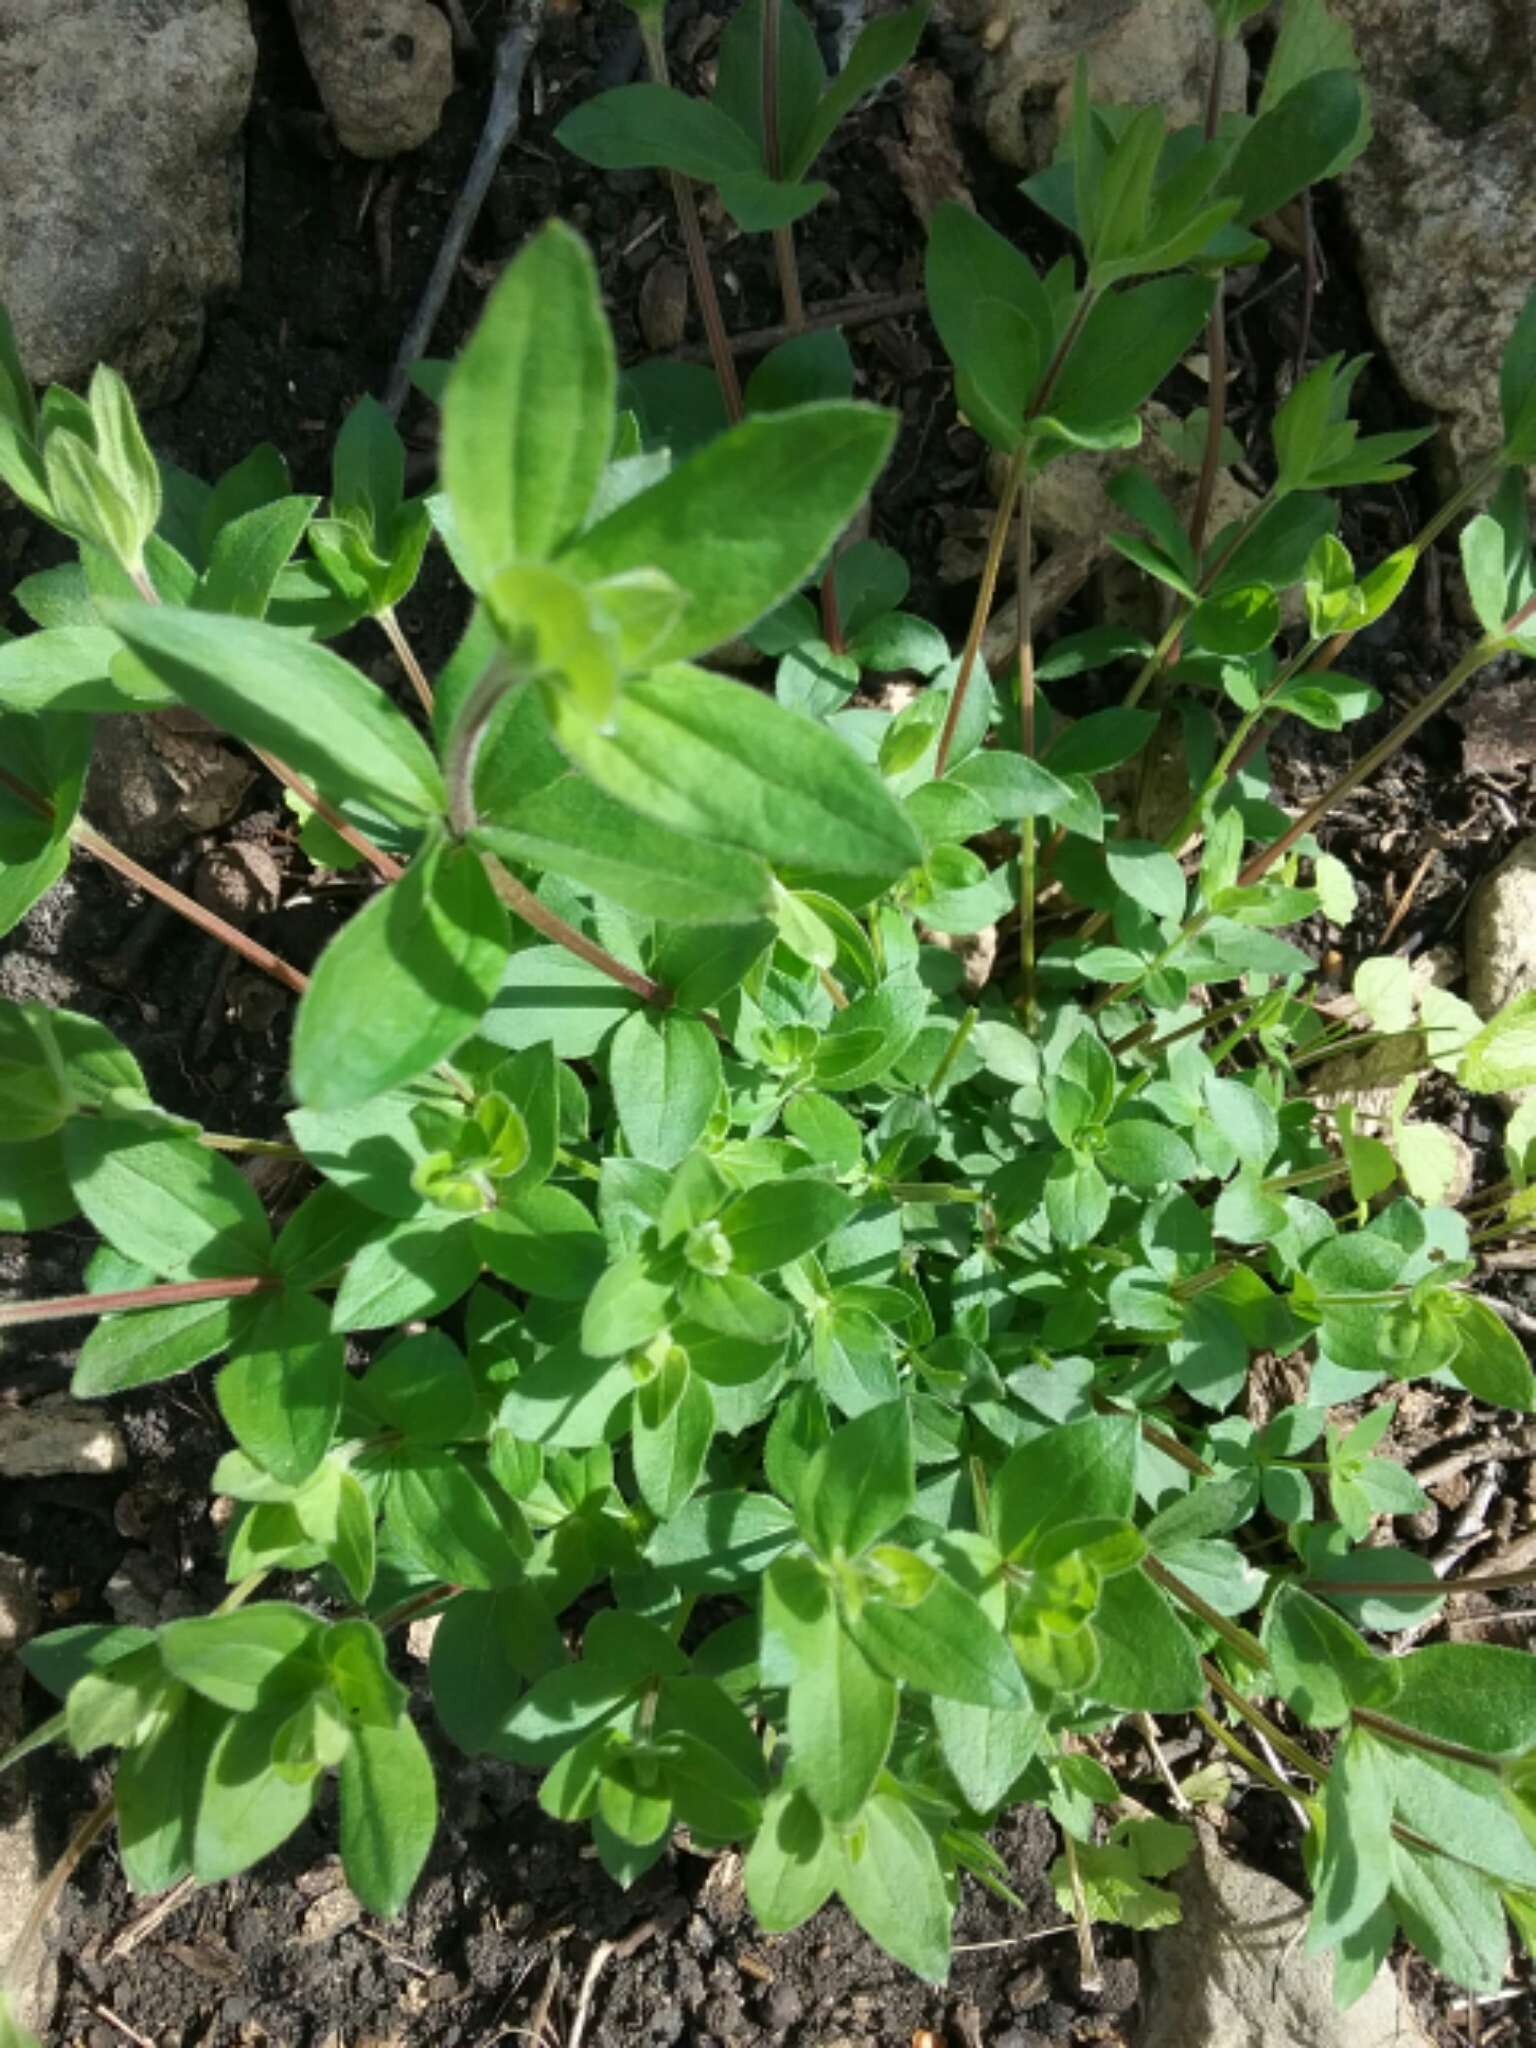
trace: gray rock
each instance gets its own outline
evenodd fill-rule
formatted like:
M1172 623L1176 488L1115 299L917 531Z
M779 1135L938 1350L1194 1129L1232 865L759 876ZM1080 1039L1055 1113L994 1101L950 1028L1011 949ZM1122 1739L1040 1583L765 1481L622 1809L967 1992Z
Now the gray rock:
M1499 868L1482 881L1473 895L1466 922L1465 951L1469 1001L1485 1019L1514 997L1536 989L1536 836L1520 841Z
M1094 98L1122 103L1163 105L1174 127L1201 118L1214 52L1214 30L1205 0L1045 0L941 0L941 13L955 26L977 35L986 56L973 88L981 122L992 150L1006 162L1031 171L1049 162L1064 121L1070 120L1071 79L1078 54L1086 54ZM1241 45L1230 53L1224 81L1224 106L1235 109L1246 105L1247 60Z
M445 16L425 0L289 0L308 67L343 147L362 158L385 158L420 147L437 131L443 104L454 85L451 29Z
M1343 2014L1333 2006L1331 1961L1303 1952L1307 1903L1277 1881L1225 1857L1210 1830L1200 1828L1197 1854L1174 1881L1183 1909L1182 1923L1152 1935L1147 1945L1150 1985L1141 2048L1431 2048L1430 2039L1404 2001L1390 1966L1384 1966L1366 1995Z
M0 1407L0 1477L13 1478L106 1473L123 1468L128 1456L120 1433L101 1410L60 1395L41 1398L24 1407Z
M77 380L103 359L124 371L145 403L170 397L190 373L202 342L205 300L238 284L241 167L232 149L250 102L256 50L243 0L46 0L0 0L0 103L5 107L5 143L0 152L0 297L14 321L27 370L36 382Z
M1536 21L1526 0L1332 0L1336 11L1352 25L1373 103L1374 141L1344 180L1345 203L1354 228L1373 324L1410 398L1446 420L1454 464L1461 469L1499 445L1497 382L1500 351L1536 275Z

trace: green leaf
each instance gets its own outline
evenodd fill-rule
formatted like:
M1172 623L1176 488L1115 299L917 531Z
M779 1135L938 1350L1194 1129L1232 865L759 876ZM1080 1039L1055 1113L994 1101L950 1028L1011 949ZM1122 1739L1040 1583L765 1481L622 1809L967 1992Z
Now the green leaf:
M1006 398L1006 417L1017 427L1054 342L1054 324L1046 292L1028 258L968 207L945 201L930 218L924 277L930 311L942 342L957 370L968 379L985 379L992 371L987 343L996 326L978 315L985 305L1013 313L1024 341Z
M1455 1076L1467 1088L1491 1094L1536 1084L1536 990L1519 994L1506 1003L1461 1052Z
M882 1793L868 1801L856 1832L843 1840L838 1892L861 1927L899 1962L930 1983L943 1983L949 1974L952 1906L932 1837L912 1809L900 1798Z
M669 168L706 183L718 183L725 175L760 173L761 165L756 147L736 121L711 103L651 82L618 87L583 101L555 130L557 140L585 161L603 169Z
M1030 1698L1014 1656L977 1601L946 1572L937 1571L922 1598L910 1606L871 1595L857 1614L848 1616L848 1632L876 1666L892 1678L925 1693L986 1708L1015 1709L1026 1707Z
M743 1875L748 1904L759 1925L767 1932L791 1932L820 1909L835 1888L839 1864L835 1835L823 1822L813 1802L797 1787L781 1784L770 1796L757 1834L745 1859Z
M608 1077L619 1125L634 1157L662 1167L674 1167L693 1149L709 1122L721 1084L720 1054L714 1035L700 1019L646 1009L629 1015L608 1044Z
M968 1805L978 1813L989 1813L999 1807L1041 1746L1046 1714L1033 1706L1020 1710L983 1708L937 1696L931 1707L944 1759Z
M1526 465L1536 460L1536 289L1528 296L1501 356L1500 383L1500 405L1505 437L1503 460L1510 465Z
M851 399L856 371L846 342L836 329L827 329L792 336L770 351L748 378L743 394L749 414L784 411L799 404ZM844 633L854 631L844 614Z
M1377 1657L1349 1625L1329 1607L1293 1585L1282 1586L1265 1619L1261 1641L1272 1662L1275 1688L1301 1718L1315 1727L1336 1727L1347 1721L1353 1706L1382 1706L1391 1701L1400 1684L1401 1662Z
M1527 1653L1487 1643L1432 1644L1394 1660L1401 1682L1389 1708L1393 1717L1427 1734L1475 1747L1495 1756L1517 1755L1536 1747L1536 1674Z
M494 1589L518 1580L533 1544L520 1508L463 1454L444 1446L414 1445L393 1459L385 1505L385 1524L398 1546L426 1570L449 1583Z
M1163 1713L1189 1711L1203 1699L1205 1686L1195 1642L1167 1598L1141 1571L1132 1570L1104 1579L1091 1625L1100 1660L1088 1688L1096 1699L1122 1709Z
M1106 847L1106 860L1110 876L1118 889L1160 919L1178 919L1183 917L1188 887L1179 863L1172 855L1148 843L1132 840L1116 840Z
M450 1739L468 1755L503 1754L508 1717L525 1684L562 1665L565 1653L559 1632L538 1595L526 1584L515 1584L494 1591L461 1593L445 1607L431 1647L430 1674L434 1708Z
M569 772L507 807L497 819L477 826L472 841L516 862L527 862L590 887L611 901L642 916L689 924L745 924L761 919L772 903L771 880L762 862L750 853L672 831L637 815L583 777Z
M401 1910L426 1860L437 1826L437 1794L430 1758L411 1721L403 1715L390 1727L358 1726L340 1772L341 1852L347 1883L366 1910L389 1918Z
M1332 174L1336 166L1350 154L1365 117L1363 93L1352 70L1342 69L1308 74L1255 120L1242 138L1216 190L1218 196L1235 196L1239 202L1236 220L1244 226L1274 212L1309 185Z
M323 1464L291 1504L304 1533L321 1551L340 1576L355 1603L364 1603L372 1587L375 1571L376 1542L373 1507L359 1479L346 1467L333 1459Z
M735 1196L720 1215L719 1224L729 1242L735 1271L746 1274L775 1271L813 1250L851 1219L858 1206L851 1196L829 1182L807 1174L764 1182Z
M607 1255L600 1227L590 1211L567 1189L547 1185L511 1199L478 1219L475 1228L479 1253L490 1270L510 1284L538 1298L566 1301L584 1301L603 1269Z
M850 402L808 406L744 421L710 443L651 488L643 491L578 538L559 558L565 571L589 584L644 568L668 576L688 600L673 627L649 650L648 661L656 667L707 651L753 625L805 579L863 502L889 451L896 422L891 414Z
M857 1558L909 1512L916 1497L909 1410L904 1398L872 1408L834 1433L812 1460L800 1490L799 1511L808 1538L823 1557L840 1551Z
M840 1824L853 1820L872 1790L888 1752L896 1721L897 1688L875 1670L845 1631L826 1587L809 1567L794 1571L791 1559L773 1565L764 1582L764 1625L782 1641L789 1657L787 1727L795 1782L802 1786L826 1820Z
M177 699L236 737L275 753L333 798L351 798L404 822L417 823L441 812L447 800L438 767L420 734L379 689L331 651L263 621L239 620L162 606L111 604L102 607L103 617Z
M280 575L305 532L318 501L312 497L288 497L251 510L222 527L215 538L207 570L199 580L192 602L198 610L255 619L264 618Z
M724 1591L754 1583L770 1563L795 1540L795 1523L788 1509L768 1494L728 1491L697 1496L655 1531L646 1553L650 1563L685 1592Z
M231 1339L232 1305L228 1300L183 1304L102 1317L91 1330L82 1346L70 1387L76 1399L91 1399L163 1380L190 1369L225 1349Z
M1206 321L1214 293L1208 281L1186 276L1160 277L1123 291L1105 293L1088 315L1057 378L1048 403L1048 422L1076 436L1090 438L1134 414L1179 360Z
M1138 1434L1133 1416L1116 1414L1069 1423L1017 1446L997 1473L992 1495L996 1541L1006 1557L1025 1565L1041 1537L1058 1524L1087 1518L1125 1520L1132 1512Z
M920 859L920 846L904 815L874 771L860 763L833 733L782 708L751 689L698 669L680 666L657 670L627 687L610 733L569 725L558 732L562 743L594 781L633 809L665 826L760 854L770 861L873 878L892 878Z
M1505 1917L1497 1886L1480 1872L1445 1857L1413 1849L1395 1840L1392 1846L1392 1901L1405 1933L1436 1970L1470 1992L1496 1993L1503 1983L1508 1957Z
M463 1220L448 1224L429 1218L388 1225L358 1252L348 1269L333 1303L333 1328L340 1332L388 1327L411 1319L428 1317L451 1305L476 1281L480 1268L475 1235Z
M1111 1123L1104 1128L1104 1143L1097 1156L1101 1167L1113 1177L1139 1189L1152 1189L1168 1182L1182 1182L1197 1171L1197 1158L1185 1140L1168 1126L1149 1119L1125 1118Z
M189 1137L158 1137L133 1124L104 1118L75 1118L66 1127L62 1139L71 1182L81 1209L106 1240L130 1260L169 1280L263 1273L271 1258L271 1237L258 1195L228 1160Z
M331 1332L331 1312L312 1294L284 1292L244 1304L236 1323L236 1354L218 1376L215 1389L220 1411L241 1448L275 1477L297 1486L316 1470L331 1444L346 1379L344 1342Z
M577 533L597 490L611 438L616 378L612 341L603 313L595 265L583 241L561 222L549 222L507 267L451 374L442 403L442 473L456 528L474 571L471 581L482 587L503 565L545 561ZM564 125L591 116L591 103Z
M791 148L786 142L785 178L801 179L844 118L876 87L906 64L915 50L930 11L925 3L871 21L864 27L842 67L821 98L805 130Z
M1455 1378L1479 1399L1492 1405L1529 1413L1536 1407L1536 1382L1521 1342L1487 1302L1464 1296L1458 1300L1456 1327L1461 1341L1449 1368Z
M1362 1930L1386 1898L1392 1880L1393 1754L1364 1728L1353 1728L1334 1755L1326 1785L1323 1845L1314 1876L1314 1906L1309 1931L1309 1948L1336 1945Z
M643 1384L635 1399L631 1440L636 1484L646 1505L659 1521L666 1521L679 1511L697 1487L714 1433L715 1410L708 1386L696 1373L687 1372L681 1395L653 1425L647 1399L652 1387Z
M231 1724L223 1713L199 1697L183 1694L178 1710L151 1739L120 1757L114 1783L119 1845L128 1882L135 1891L157 1892L178 1881L191 1871L194 1822L204 1793L210 1754L222 1731Z
M597 1052L611 1031L636 1010L640 999L602 971L558 945L527 947L512 954L498 988L479 1025L479 1034L494 1043L518 1051L547 1041L560 1059L585 1059Z
M861 1088L883 1076L908 1053L928 1011L930 996L921 981L897 974L877 989L866 992L838 1011L816 1048L813 1064L814 1080L821 1089L840 1092Z
M318 1646L323 1624L296 1604L262 1601L227 1614L168 1622L160 1630L156 1641L167 1672L215 1704L242 1715L279 1707L313 1689L323 1675Z
M292 1084L305 1107L326 1111L349 1108L416 1078L454 1050L476 1027L497 992L509 953L507 917L474 849L438 842L416 858L402 877L375 896L323 952L295 1017Z

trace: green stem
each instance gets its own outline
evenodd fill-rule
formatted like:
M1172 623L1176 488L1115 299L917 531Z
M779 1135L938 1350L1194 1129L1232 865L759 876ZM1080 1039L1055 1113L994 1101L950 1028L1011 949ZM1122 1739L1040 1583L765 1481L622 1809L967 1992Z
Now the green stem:
M404 633L392 607L387 607L376 615L394 653L409 681L425 714L431 719L434 709L434 697L431 685Z
M1199 1707L1194 1710L1196 1718L1244 1767L1256 1779L1288 1799L1296 1797L1296 1788L1285 1781L1204 1707Z
M1332 808L1377 773L1425 723L1438 714L1473 675L1492 661L1501 650L1498 640L1480 639L1442 681L1377 744L1296 819L1277 839L1250 860L1238 879L1245 886L1258 882L1268 869L1326 817Z
M940 780L945 773L954 737L992 606L1009 524L1020 485L1023 459L1021 454L1013 459L993 520L986 557L966 640L936 752L934 777Z
M1244 1662L1266 1669L1269 1660L1257 1638L1215 1609L1154 1557L1148 1556L1142 1559L1141 1568L1155 1584L1213 1629Z
M1018 634L1020 746L1025 759L1034 759L1036 735L1035 666L1033 640L1032 569L1032 481L1026 469L1021 482L1016 551ZM1036 822L1032 815L1020 820L1021 1007L1026 1023L1033 1019L1035 1008L1036 953Z
M1424 1733L1367 1708L1353 1707L1350 1717L1355 1724L1399 1745L1475 1768L1496 1777L1502 1772L1499 1761L1471 1748Z
M304 1157L298 1147L282 1141L254 1139L238 1135L199 1131L196 1141L205 1147L219 1151L294 1159Z
M968 1040L978 1020L979 1012L974 1005L965 1010L947 1046L924 1091L930 1100L936 1100L943 1084Z

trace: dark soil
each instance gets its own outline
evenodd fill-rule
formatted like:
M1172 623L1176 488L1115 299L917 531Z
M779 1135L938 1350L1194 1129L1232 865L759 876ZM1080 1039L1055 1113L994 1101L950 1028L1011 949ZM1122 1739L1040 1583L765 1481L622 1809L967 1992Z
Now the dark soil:
M160 2044L491 2043L542 2027L541 2048L578 2031L610 2048L779 2042L841 2048L1020 2048L1133 2038L1138 1975L1128 1934L1100 1930L1106 1990L1082 1993L1076 1946L1045 1875L1057 1842L1043 1815L1022 1810L998 1834L1022 1911L963 1881L953 1982L936 1992L893 1965L835 1908L793 1937L762 1937L743 1905L739 1863L672 1853L629 1895L616 1890L571 1831L542 1816L525 1773L459 1758L426 1726L439 1758L444 1820L425 1879L405 1917L386 1926L359 1914L341 1882L331 1804L251 1877L181 1899L162 1918L128 1895L110 1849L82 1866L58 1915L62 2040L119 2048L124 2039ZM382 385L432 262L484 118L497 9L469 7L481 35L435 139L414 157L375 170L335 149L279 0L253 0L261 67L248 131L246 253L241 292L214 312L192 386L147 423L164 454L212 476L264 439L280 446L302 490L327 490L329 447L349 405ZM158 1100L215 1128L270 1135L282 1118L288 1005L213 945L82 859L5 946L0 989L89 1011L136 1051ZM206 1612L223 1590L206 1482L223 1436L202 1374L114 1403L128 1464L114 1476L12 1483L0 1491L0 1547L33 1567L45 1624ZM525 125L501 167L430 345L434 355L457 349L500 265L540 221L559 212L595 244L624 360L640 359L639 286L653 261L681 253L663 186L649 175L596 176L551 141L553 126L587 92L632 76L640 54L630 15L614 4L551 10L524 95ZM1390 942L1410 954L1455 937L1472 886L1536 820L1536 765L1525 755L1463 773L1462 732L1445 718L1326 829L1362 889L1354 949L1374 952L1410 882L1413 900ZM924 321L903 315L849 333L863 394L900 408L906 429L873 505L873 531L908 556L917 608L959 634L972 591L939 575L942 542L988 503L984 449L955 415L942 353ZM821 168L837 194L797 232L808 303L909 291L921 281L922 229L897 172L909 147L898 104L885 97L850 122ZM312 960L359 885L317 891L273 786L259 779L230 819L154 864L188 887L213 845L255 844L276 860L282 890L247 916L252 934L302 967ZM1233 425L1259 468L1278 374L1303 339L1300 269L1276 254L1246 297L1265 309L1233 320ZM1463 641L1448 557L1423 609L1356 644L1350 662L1383 692L1380 729L1440 673ZM954 85L957 162L982 211L1048 261L1060 248L968 128L965 95L978 55L965 37L930 34L921 55ZM1327 269L1310 353L1372 346L1340 217L1324 202L1317 215ZM780 311L767 238L733 238L711 221L728 323L736 332L772 326ZM73 1290L91 1246L84 1225L0 1244L0 1285L37 1295ZM28 1779L41 1849L55 1855L106 1779L50 1752ZM1371 560L1407 539L1430 506L1409 488L1358 495L1344 536ZM401 617L429 669L454 642L463 609L436 555ZM25 1399L63 1386L80 1326L64 1324L7 1350L5 1393ZM1309 795L1376 728L1337 739L1288 732L1277 772L1286 794ZM1244 1852L1294 1882L1300 1865L1284 1808L1248 1798L1230 1830ZM1406 1448L1477 1439L1493 1422L1471 1403L1424 1394ZM61 557L61 544L0 507L0 557L15 578ZM669 10L682 75L709 61L718 27L694 0ZM1358 387L1370 428L1403 423L1402 398L1379 366ZM1494 1124L1460 1097L1440 1104L1497 1178ZM1533 1519L1518 1461L1488 1524L1506 1542ZM381 636L363 628L345 650L391 688L402 680ZM424 477L431 469L432 412L413 398L403 420ZM1442 2041L1468 2037L1431 1987ZM1470 1488L1437 1488L1449 1522ZM1529 1642L1522 1621L1499 1624L1498 1640ZM1536 2026L1518 2021L1499 2038L1536 2041ZM1490 1282L1519 1302L1524 1274ZM1091 617L1087 592L1057 630Z

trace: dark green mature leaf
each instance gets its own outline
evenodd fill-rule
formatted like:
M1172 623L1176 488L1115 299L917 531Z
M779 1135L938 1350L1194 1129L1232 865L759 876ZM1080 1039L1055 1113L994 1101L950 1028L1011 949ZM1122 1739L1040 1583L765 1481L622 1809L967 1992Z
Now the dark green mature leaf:
M507 962L503 978L478 1027L481 1037L516 1051L547 1041L561 1059L584 1059L596 1053L612 1030L637 1009L640 999L602 971L557 944L520 949Z
M584 1301L603 1269L607 1252L600 1227L591 1213L569 1189L546 1185L514 1198L476 1220L476 1237L480 1253L489 1269L512 1285L536 1297L564 1301Z
M769 1932L787 1932L802 1924L823 1905L834 1889L840 1860L835 1835L823 1822L813 1802L797 1787L781 1784L769 1798L759 1830L746 1857L743 1875L748 1902L759 1925Z
M1465 1297L1459 1301L1456 1327L1461 1341L1449 1368L1455 1378L1482 1401L1526 1413L1536 1407L1536 1379L1520 1341L1487 1302Z
M1509 1756L1536 1749L1536 1670L1526 1652L1489 1644L1459 1643L1427 1645L1393 1661L1401 1682L1389 1708L1392 1716L1427 1734L1479 1748L1489 1754Z
M1028 1705L1029 1695L1013 1653L976 1600L948 1574L938 1570L923 1597L910 1607L876 1597L867 1598L858 1615L848 1617L848 1632L880 1670L918 1691L987 1708L1020 1709Z
M669 168L706 183L717 183L725 176L760 173L761 164L756 146L734 119L709 102L651 82L618 87L583 101L556 129L556 139L585 161L602 169Z
M720 1054L715 1036L700 1019L647 1009L631 1014L615 1033L608 1050L608 1076L618 1121L634 1157L662 1167L674 1167L690 1152L709 1122L721 1084Z
M311 1614L291 1603L261 1602L222 1616L197 1617L168 1623L158 1632L157 1643L167 1672L214 1703L241 1715L272 1708L300 1697L318 1683L322 1670L318 1647L323 1625Z
M795 1780L807 1792L824 1818L837 1824L853 1821L879 1777L895 1729L897 1688L877 1671L845 1631L829 1590L803 1558L782 1560L771 1568L764 1582L764 1628L773 1634L788 1669L774 1665L776 1678L789 1686L787 1725Z
M756 1582L765 1568L795 1540L796 1528L791 1512L770 1495L745 1492L719 1492L696 1497L655 1531L646 1554L651 1564L685 1592L724 1591Z
M1123 1572L1104 1580L1091 1625L1099 1652L1099 1664L1088 1689L1094 1697L1121 1709L1157 1712L1184 1712L1200 1704L1206 1690L1195 1642L1164 1594L1140 1570Z
M804 1530L821 1555L829 1557L840 1550L852 1558L862 1554L909 1512L916 1494L909 1409L904 1398L877 1406L840 1428L813 1457L801 1485L797 1507Z
M613 350L592 258L581 239L560 222L551 222L529 241L503 274L450 378L442 405L442 472L456 530L481 586L504 564L546 560L577 533L596 492L610 446L616 378Z
M558 1631L538 1594L525 1583L494 1590L461 1592L444 1611L432 1644L430 1674L434 1708L448 1735L468 1755L502 1754L509 1713L527 1683L560 1666L566 1654Z
M1536 460L1536 289L1531 291L1506 344L1501 359L1500 382L1500 405L1505 437L1503 459L1511 465L1524 465Z
M340 1772L341 1852L348 1885L367 1910L389 1918L402 1908L426 1860L437 1825L437 1794L431 1760L411 1721L403 1714L390 1726L357 1726Z
M1262 1640L1273 1667L1275 1688L1300 1717L1315 1727L1335 1727L1345 1722L1354 1706L1381 1706L1391 1701L1401 1682L1401 1661L1378 1658L1348 1624L1330 1608L1295 1586L1283 1586L1265 1618Z
M519 1579L533 1544L521 1512L505 1493L455 1450L442 1446L414 1445L394 1457L385 1504L385 1524L401 1549L428 1571L447 1582L481 1588L497 1588Z
M921 4L872 20L864 27L842 67L821 98L803 133L792 146L787 145L784 176L791 179L802 178L843 119L864 97L905 64L915 50L928 16L926 0ZM785 12L799 12L792 5Z
M697 668L679 665L659 669L626 687L610 732L566 720L559 730L561 742L595 782L635 810L665 826L760 854L771 862L878 879L890 879L921 859L921 846L906 818L877 775L828 730L788 711L749 688Z
M1048 421L1077 436L1090 438L1135 413L1179 360L1204 323L1212 303L1213 288L1206 280L1177 275L1157 278L1121 292L1106 293L1089 314L1055 382L1047 406Z
M952 1905L933 1840L911 1807L893 1794L880 1793L867 1804L857 1834L843 1839L843 1866L836 1888L861 1926L894 1957L930 1983L944 1983L950 1970Z
M446 1224L428 1216L388 1225L356 1254L338 1291L333 1306L333 1327L339 1331L385 1328L416 1318L436 1314L456 1301L477 1279L480 1268L476 1237L466 1218Z
M1314 1883L1315 1897L1310 1933L1311 1946L1335 1945L1362 1929L1386 1898L1392 1879L1393 1753L1367 1730L1355 1727L1341 1744L1330 1766L1326 1791L1326 1826Z
M761 860L746 851L686 836L640 816L582 777L569 773L510 806L502 817L477 827L473 840L512 861L522 861L582 883L625 908L674 923L743 924L759 920L772 905L771 879Z
M976 1813L986 1814L998 1807L1037 1753L1045 1730L1046 1712L1033 1705L1018 1709L984 1708L940 1697L933 1700L932 1710L944 1760L967 1802Z
M1408 1939L1452 1982L1473 1992L1495 1993L1503 1983L1508 1956L1506 1923L1497 1885L1481 1872L1445 1857L1417 1850L1394 1840L1391 1897Z
M1216 189L1216 197L1238 197L1237 221L1246 225L1274 212L1307 186L1328 175L1358 135L1365 105L1359 80L1351 70L1338 70L1309 74L1253 124L1243 138Z
M178 700L237 737L276 753L333 798L352 798L407 823L418 823L442 811L446 795L437 765L419 733L385 695L339 655L264 621L239 620L162 606L113 604L102 607L104 618Z
M297 1012L292 1071L295 1092L305 1107L325 1111L349 1108L415 1079L451 1052L475 1029L495 995L507 962L508 918L474 849L440 842L432 846L353 918L322 955Z
M718 1219L731 1247L735 1271L747 1274L774 1271L812 1251L851 1218L857 1206L852 1197L826 1180L809 1175L764 1182L735 1196Z
M894 436L895 416L860 404L811 405L745 421L710 443L660 482L631 499L564 550L560 566L586 584L640 570L660 571L688 599L674 624L648 652L648 663L660 666L704 652L754 624L803 581L860 506L884 462Z
M232 1304L226 1301L181 1304L102 1317L88 1333L75 1368L70 1390L78 1399L89 1399L160 1381L195 1367L226 1348L231 1336Z
M271 1237L260 1201L249 1183L224 1157L189 1137L154 1135L132 1123L76 1117L64 1128L63 1145L72 1185L84 1213L111 1245L130 1259L167 1279L246 1275L265 1271L271 1256Z
M242 1305L237 1321L237 1354L219 1374L215 1389L221 1413L241 1448L277 1478L295 1486L313 1474L329 1449L339 1411L345 1374L345 1344L331 1330L330 1310L313 1294L283 1291Z
M1132 1511L1138 1438L1134 1416L1118 1414L1093 1417L1067 1424L1018 1446L997 1472L992 1495L997 1541L1004 1554L1026 1564L1039 1539L1056 1525L1088 1518L1126 1519Z

